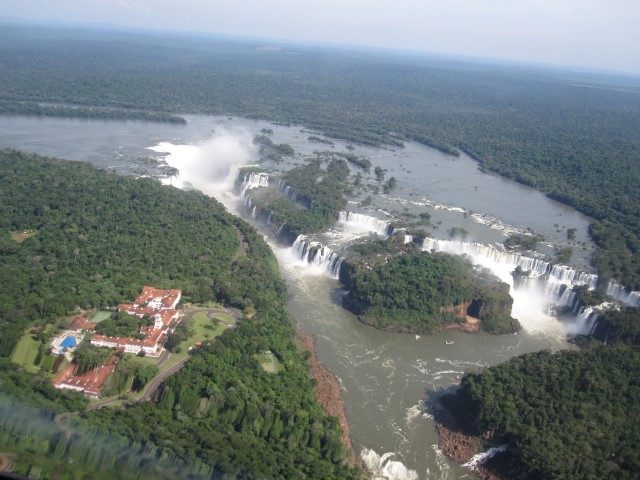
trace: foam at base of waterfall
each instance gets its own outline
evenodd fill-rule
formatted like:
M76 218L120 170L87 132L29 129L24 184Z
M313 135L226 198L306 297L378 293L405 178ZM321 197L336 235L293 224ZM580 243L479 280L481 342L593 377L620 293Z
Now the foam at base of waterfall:
M517 319L527 331L545 333L560 334L564 332L561 324L547 314L549 305L558 305L563 297L565 301L571 301L571 293L564 295L565 291L576 285L596 286L597 276L576 271L561 265L553 265L542 260L498 249L494 247L476 243L425 238L421 250L441 252L457 255L465 255L473 263L486 268L502 281L510 285L510 294L514 300L512 310L512 316ZM524 271L531 272L533 278L529 279L525 282L527 288L515 289L512 273L517 266Z
M321 244L321 243L308 240L304 235L299 235L292 245L288 250L290 257L301 266L306 267L309 273L318 274L327 274L333 278L338 279L342 262L342 258L328 247Z
M474 469L499 453L507 451L507 445L502 445L502 446L490 448L485 452L474 455L470 460L463 465L464 466L469 468Z
M396 455L391 452L386 453L381 456L372 449L364 448L361 453L361 457L366 467L372 475L371 479L380 480L418 480L418 475L416 471L408 468L401 462L392 458Z

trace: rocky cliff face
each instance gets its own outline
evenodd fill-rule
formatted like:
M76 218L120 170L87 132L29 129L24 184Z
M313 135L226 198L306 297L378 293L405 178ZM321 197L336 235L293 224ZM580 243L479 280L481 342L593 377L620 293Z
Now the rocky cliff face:
M453 314L457 318L465 320L469 314L468 312L472 302L471 302L466 302L459 305L442 307L441 310L443 312Z
M499 334L506 333L515 333L520 329L520 325L518 321L511 317L513 303L513 299L509 294L509 286L501 282L484 283L479 293L472 300L466 314L480 319L482 323L481 329L489 333Z

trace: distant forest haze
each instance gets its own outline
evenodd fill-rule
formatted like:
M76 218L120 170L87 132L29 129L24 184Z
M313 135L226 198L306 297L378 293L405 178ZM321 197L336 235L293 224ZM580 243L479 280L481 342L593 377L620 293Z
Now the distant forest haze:
M235 115L305 125L333 137L371 145L401 146L404 141L415 140L453 154L461 149L479 160L480 166L538 189L553 198L570 205L595 219L590 232L599 248L592 261L603 279L613 278L636 291L640 286L640 82L637 78L461 62L412 54L389 55L312 47L217 40L197 38L35 28L5 25L0 33L0 58L3 74L0 78L0 113L127 118L178 121L181 113ZM66 106L57 109L38 103Z

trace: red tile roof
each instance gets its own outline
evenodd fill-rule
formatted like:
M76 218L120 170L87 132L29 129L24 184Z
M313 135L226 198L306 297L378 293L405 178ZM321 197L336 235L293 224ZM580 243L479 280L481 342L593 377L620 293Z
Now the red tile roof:
M133 304L119 304L118 309L134 315L144 315L159 316L162 322L162 328L157 328L153 325L140 327L140 332L146 334L144 340L139 340L126 337L110 337L102 335L94 335L91 341L113 343L120 346L130 345L140 347L157 348L158 343L163 335L167 332L169 327L174 320L178 318L179 312L172 308L168 308L174 305L181 294L181 290L161 290L148 286L144 286L141 293ZM149 307L143 307L139 306L157 298L162 298L161 302L162 306L157 309Z
M96 324L89 322L88 318L82 316L78 316L74 318L74 319L69 328L72 330L92 330L96 328Z
M114 353L108 360L105 365L100 366L79 376L76 375L77 369L77 365L71 364L66 367L63 371L54 378L53 384L59 388L66 388L79 389L83 390L85 394L92 396L98 396L105 380L115 369L115 364L118 358Z

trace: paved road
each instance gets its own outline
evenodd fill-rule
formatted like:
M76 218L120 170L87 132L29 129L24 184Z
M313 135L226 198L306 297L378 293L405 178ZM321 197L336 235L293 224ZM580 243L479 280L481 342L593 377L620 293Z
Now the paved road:
M168 377L183 368L189 357L188 356L150 381L143 396L137 400L131 399L131 401L151 401L155 393L163 381ZM238 322L242 317L242 313L236 309L230 308L197 308L193 307L185 313L185 318L191 318L195 313L202 312L207 312L207 317L212 319L213 315L216 313L231 315ZM122 400L119 398L113 398L92 403L87 407L90 409L96 409L111 405ZM170 353L167 349L160 356L156 365L160 368L169 359ZM231 325L223 322L229 328L234 328L235 324ZM220 319L215 319L221 321Z
M146 401L151 401L156 391L160 385L166 378L182 369L189 358L188 356L173 366L150 381L144 394L140 399Z

